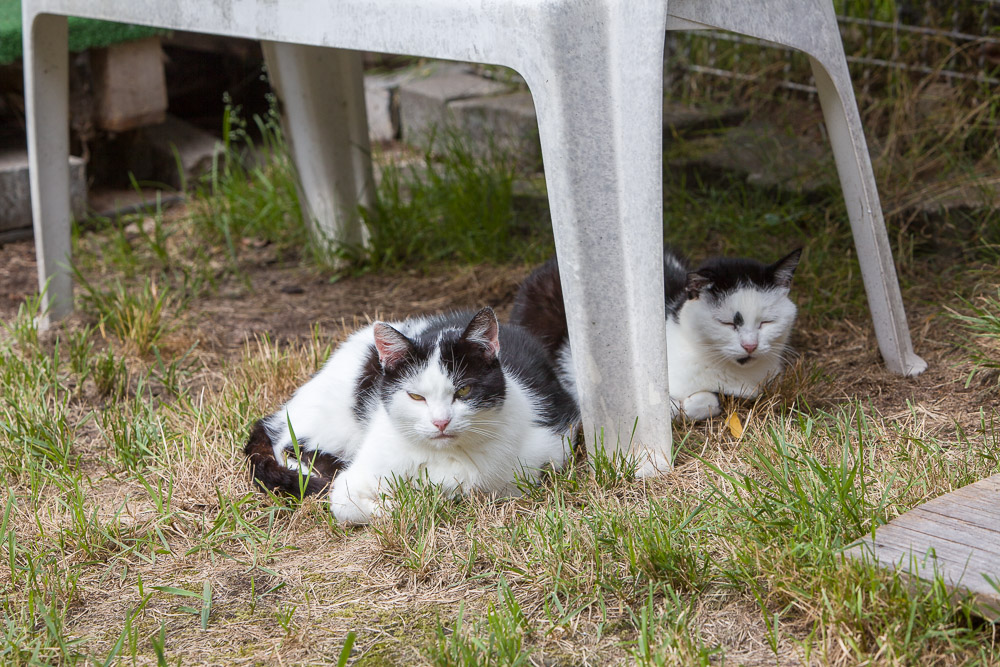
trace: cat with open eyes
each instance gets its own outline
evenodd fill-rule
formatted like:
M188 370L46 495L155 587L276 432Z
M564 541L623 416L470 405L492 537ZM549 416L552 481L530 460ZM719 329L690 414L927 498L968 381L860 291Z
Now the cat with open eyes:
M789 297L792 278L801 254L800 248L771 264L743 258L715 258L707 260L692 271L677 252L668 247L664 256L669 391L673 418L682 413L692 420L706 419L720 413L719 394L753 399L766 383L784 369L790 334L798 311ZM554 358L564 385L576 397L576 385L557 264L554 259L535 270L523 283L516 298L511 320L535 334Z
M319 493L330 484L330 509L340 522L366 523L378 512L394 478L425 478L449 492L483 491L518 496L516 478L536 479L543 468L561 469L569 455L568 436L580 419L576 403L560 384L550 357L534 337L518 325L499 325L493 310L485 308L476 313L454 313L390 323L377 322L352 334L331 356L322 369L279 410L255 424L245 449L256 479L264 488L298 495Z

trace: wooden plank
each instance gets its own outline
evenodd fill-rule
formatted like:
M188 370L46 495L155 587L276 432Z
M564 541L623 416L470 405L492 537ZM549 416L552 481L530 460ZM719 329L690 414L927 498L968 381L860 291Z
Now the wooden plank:
M971 550L959 551L945 547L941 548L931 547L922 551L912 548L913 538L902 531L887 537L877 537L874 544L879 561L888 560L897 565L910 566L908 560L914 559L917 564L926 563L923 567L930 569L937 567L942 578L954 585L960 585L965 578L976 581L983 580L982 573L992 576L990 571L993 566L992 562ZM892 553L893 558L883 558L882 551L888 554ZM907 561L901 562L899 555L905 556Z
M904 577L912 582L924 585L938 577L951 592L952 599L957 600L971 596L971 601L976 611L984 617L993 621L1000 620L1000 594L982 574L971 573L978 569L975 562L965 563L947 563L927 554L917 555L904 546L881 544L876 547L878 555L874 555L870 541L866 541L848 550L845 555L860 561L870 563L874 561L884 568L898 570Z
M1000 475L996 475L929 501L876 529L874 537L868 536L844 552L845 556L899 571L916 581L929 582L939 577L957 598L971 593L976 609L989 619L1000 620L1000 591L989 581L1000 582Z
M884 544L877 546L879 553L877 564L888 569L894 569L928 583L939 577L948 589L965 591L989 597L998 595L996 591L981 574L970 574L968 568L976 569L974 564L962 565L942 562L930 554L916 555L899 546L889 546ZM873 557L870 551L867 555L857 554L858 559L871 563Z
M973 507L981 511L1000 518L1000 491L997 492L995 497L991 502L983 503L983 499L984 493L964 487L953 492L953 497L954 505L965 507ZM989 494L988 489L985 494Z
M938 517L942 520L966 521L996 532L1000 532L1000 515L985 511L981 508L969 505L956 504L948 506L921 507L922 512Z
M945 517L918 507L904 515L905 519L896 524L896 528L905 528L915 533L925 534L930 541L936 538L959 545L978 549L1000 557L1000 533L987 527L981 526L974 522L951 517Z

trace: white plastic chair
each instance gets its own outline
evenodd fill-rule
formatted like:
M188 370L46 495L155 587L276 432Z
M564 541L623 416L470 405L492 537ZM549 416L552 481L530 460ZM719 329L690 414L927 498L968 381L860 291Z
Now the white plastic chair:
M534 96L553 226L580 389L585 435L603 427L607 443L649 455L645 473L670 468L671 436L667 384L662 262L662 78L665 29L723 27L806 50L813 58L883 356L893 372L915 374L925 365L912 351L870 165L832 9L826 0L782 0L769 3L703 0L670 0L646 0L181 0L144 4L133 0L23 0L26 101L32 196L40 282L50 281L43 304L54 319L71 310L72 285L65 265L69 251L66 15L265 40L267 62L284 104L290 142L302 182L305 207L328 238L356 241L365 237L355 212L357 204L372 193L359 50L498 64L520 72Z

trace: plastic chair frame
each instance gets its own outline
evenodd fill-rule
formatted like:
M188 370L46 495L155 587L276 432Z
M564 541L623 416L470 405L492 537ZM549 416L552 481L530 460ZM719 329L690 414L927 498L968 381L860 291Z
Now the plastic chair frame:
M283 104L288 139L300 175L304 208L320 232L332 240L359 242L366 237L356 209L373 195L360 50L502 65L520 73L535 103L553 227L588 443L627 450L642 456L643 475L669 470L672 460L662 268L662 84L665 29L723 28L805 51L810 57L848 209L880 349L890 371L912 376L927 366L913 352L869 158L832 5L828 0L772 0L766 3L725 0L427 0L177 0L155 4L127 0L22 0L26 107L34 227L45 318L63 318L72 309L70 246L67 15L262 40L270 73Z

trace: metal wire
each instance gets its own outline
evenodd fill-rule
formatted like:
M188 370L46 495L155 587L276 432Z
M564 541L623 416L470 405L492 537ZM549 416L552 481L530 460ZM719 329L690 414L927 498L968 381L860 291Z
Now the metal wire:
M865 92L876 82L901 74L925 77L931 76L956 85L1000 86L1000 0L897 0L891 3L881 3L876 0L841 0L837 3L838 17L848 62L854 71L856 84ZM815 93L807 60L792 49L735 34L717 31L699 31L691 33L671 33L668 53L672 53L673 83L691 88L710 87L713 79L746 82L768 80L781 88L811 94Z

